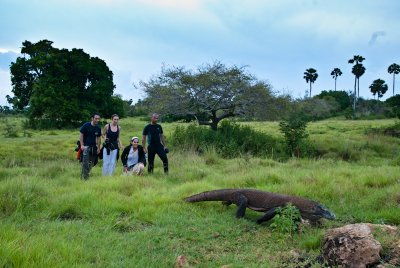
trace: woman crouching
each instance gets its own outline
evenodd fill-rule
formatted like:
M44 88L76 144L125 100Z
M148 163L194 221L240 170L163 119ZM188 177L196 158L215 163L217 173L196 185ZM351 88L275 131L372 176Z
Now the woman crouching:
M131 140L131 144L125 147L122 153L121 158L122 163L124 167L124 174L132 174L143 175L145 166L146 166L146 159L145 154L143 148L139 143L139 138L134 136Z

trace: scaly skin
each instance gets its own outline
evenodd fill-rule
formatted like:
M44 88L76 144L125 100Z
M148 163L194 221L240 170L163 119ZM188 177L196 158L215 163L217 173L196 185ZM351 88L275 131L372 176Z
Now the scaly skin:
M304 198L268 192L252 189L223 189L219 190L207 191L183 199L188 202L217 201L223 201L225 205L235 204L239 207L235 215L239 218L244 216L246 208L249 208L255 211L266 212L264 216L257 220L257 223L261 223L267 221L275 216L277 208L286 206L289 203L298 208L302 217L309 220L313 223L317 222L322 218L330 219L331 220L335 219L335 215L329 211L322 205L314 201Z

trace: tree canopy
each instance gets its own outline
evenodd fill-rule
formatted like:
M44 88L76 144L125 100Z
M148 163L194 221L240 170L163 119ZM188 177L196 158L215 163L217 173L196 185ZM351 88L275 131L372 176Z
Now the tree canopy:
M304 77L303 77L310 86L309 96L311 97L312 85L317 79L318 77L317 70L313 68L308 68L304 73Z
M395 94L395 75L399 74L400 72L400 65L399 65L395 63L391 64L388 68L388 73L393 74L393 97Z
M388 89L388 87L384 80L380 79L377 79L373 81L373 82L369 87L371 91L374 96L377 95L379 100L386 92Z
M53 41L42 40L36 43L24 41L21 51L24 57L19 57L10 66L13 97L7 96L8 102L12 104L14 108L19 110L26 109L31 120L39 120L43 119L59 123L53 125L78 123L88 119L90 114L96 111L104 116L108 116L116 112L123 113L123 103L120 96L113 96L114 89L113 74L109 69L104 61L96 57L92 57L81 49L57 49L52 46Z
M140 85L147 95L147 101L153 104L155 109L161 113L177 115L190 115L196 118L200 125L209 125L212 129L216 130L218 124L222 119L244 114L247 111L263 98L271 95L270 86L266 83L262 81L258 81L255 77L247 73L244 67L238 67L236 66L228 67L220 62L215 62L212 64L205 64L197 68L197 71L187 70L183 67L163 67L160 75L154 76L147 82L140 81Z
M336 84L338 76L341 76L342 75L342 71L338 68L334 68L331 73L331 76L334 78L335 82L335 92L336 90Z

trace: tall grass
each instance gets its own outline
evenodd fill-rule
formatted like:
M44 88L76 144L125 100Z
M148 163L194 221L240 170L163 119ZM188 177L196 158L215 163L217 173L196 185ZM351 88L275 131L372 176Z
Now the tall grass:
M227 264L233 267L270 267L323 266L318 262L322 237L326 229L349 223L368 222L400 225L400 190L399 171L400 161L393 161L400 149L400 143L397 138L374 134L366 134L365 129L389 126L394 121L326 121L309 124L310 139L318 149L337 155L346 150L359 157L348 160L336 156L307 159L290 158L285 161L276 161L268 154L262 156L240 155L226 159L221 157L218 146L208 147L200 154L194 150L178 150L172 135L178 124L162 124L165 132L173 146L169 155L170 173L166 177L163 173L161 160L156 158L154 175L146 174L142 177L127 177L122 175L122 165L118 161L116 173L113 177L101 177L101 163L93 169L89 181L80 180L80 167L74 158L74 147L79 131L32 131L32 137L5 138L6 142L0 144L0 267L173 267L179 254L186 256L190 265L196 267L220 267ZM185 203L182 198L203 191L230 187L243 187L301 196L321 202L338 216L337 221L325 221L322 226L313 227L302 224L297 232L285 233L274 227L274 220L258 225L254 222L261 214L248 210L244 219L235 219L236 206L222 206L219 202ZM135 118L121 119L123 140L128 141L130 136L141 134L141 130L146 123ZM277 140L281 138L277 123L254 123L258 130ZM379 237L383 242L390 239L383 234Z

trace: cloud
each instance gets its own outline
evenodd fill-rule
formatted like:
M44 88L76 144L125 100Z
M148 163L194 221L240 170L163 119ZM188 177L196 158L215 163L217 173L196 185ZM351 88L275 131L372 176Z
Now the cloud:
M0 48L0 69L8 71L10 66L11 62L14 62L19 55L20 54L9 50Z
M372 34L370 39L368 43L371 47L373 45L377 42L377 38L380 36L385 36L386 34L386 32L384 31L377 31Z

